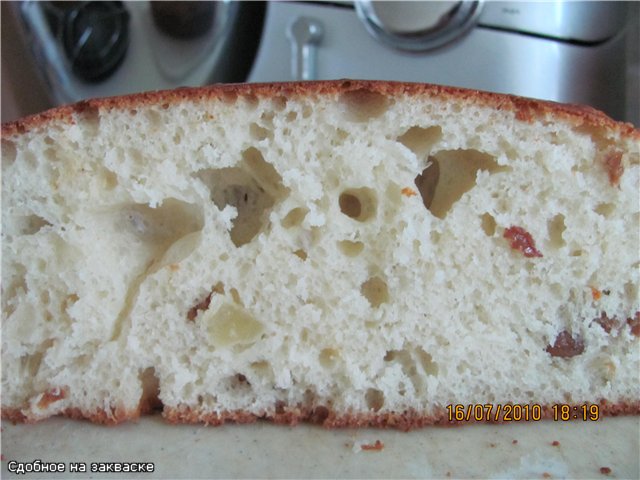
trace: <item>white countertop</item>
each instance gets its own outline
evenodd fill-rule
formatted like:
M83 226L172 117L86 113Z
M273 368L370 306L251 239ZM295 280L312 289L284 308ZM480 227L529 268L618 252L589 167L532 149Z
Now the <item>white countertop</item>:
M10 478L325 478L640 478L640 417L605 418L595 422L572 421L567 423L548 421L494 425L471 425L455 428L432 427L406 433L392 430L361 429L327 430L317 426L301 425L295 427L277 426L262 422L251 425L227 425L220 427L207 427L200 425L168 425L158 416L143 418L140 422L111 427L57 418L33 425L13 425L9 422L2 423L2 477ZM66 473L16 475L8 471L9 461L35 462L65 462ZM92 462L154 462L154 472L132 474L91 472ZM68 462L86 463L87 473L70 473ZM378 439L385 445L381 451L362 451L361 444L372 444ZM608 475L600 472L602 466L612 470Z

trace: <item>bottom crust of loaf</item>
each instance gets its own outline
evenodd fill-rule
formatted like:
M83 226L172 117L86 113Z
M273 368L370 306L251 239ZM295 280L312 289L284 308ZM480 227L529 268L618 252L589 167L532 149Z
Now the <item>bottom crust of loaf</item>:
M256 414L244 411L225 411L218 413L200 411L187 406L162 408L162 417L171 424L193 424L202 423L209 426L218 426L228 423L243 424L254 423L261 419L276 424L294 426L301 422L318 425L328 429L347 428L388 428L406 431L429 426L459 426L471 423L511 423L502 417L497 420L484 420L480 422L473 419L466 421L450 420L448 409L442 408L428 415L411 410L400 412L345 414L332 411L325 407L278 407L278 411L270 413ZM137 421L141 415L147 415L154 412L147 406L133 410L116 407L110 411L102 410L87 412L77 408L70 408L60 413L61 416L77 420L85 419L95 423L106 425L114 425L128 421ZM607 416L640 415L640 401L613 403L602 400L599 404L599 412L600 418ZM19 409L2 409L2 418L17 423L37 423L40 419L34 419L27 416ZM553 405L541 406L541 419L553 420Z

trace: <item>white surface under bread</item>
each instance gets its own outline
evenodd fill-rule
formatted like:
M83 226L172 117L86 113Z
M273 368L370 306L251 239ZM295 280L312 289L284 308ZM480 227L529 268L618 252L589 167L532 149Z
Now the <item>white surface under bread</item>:
M179 425L168 428L159 417L148 417L135 424L122 425L117 428L106 428L88 423L57 419L34 425L13 425L3 421L3 478L315 478L395 478L576 479L632 479L640 477L640 419L636 417L605 418L596 422L541 422L447 428L439 427L408 432L366 429L328 430L314 426L282 427L262 423L243 426L226 425L218 428ZM36 458L46 462L66 462L66 474L29 475L12 475L7 471L9 461L33 462ZM154 462L154 472L137 474L91 473L91 464L98 462ZM69 474L69 462L85 463L87 474ZM362 444L372 444L378 439L385 445L381 451L361 451ZM603 467L612 469L610 474L600 473Z

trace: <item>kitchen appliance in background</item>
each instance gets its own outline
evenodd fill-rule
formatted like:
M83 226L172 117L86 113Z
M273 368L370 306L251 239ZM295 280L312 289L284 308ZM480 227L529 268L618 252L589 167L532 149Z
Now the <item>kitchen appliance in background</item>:
M271 81L297 79L366 78L424 82L451 85L565 102L591 105L618 119L630 119L627 98L626 72L628 39L626 35L630 3L565 1L543 2L444 1L436 2L393 2L361 0L326 4L314 2L270 3L257 56L249 81ZM636 36L631 42L638 41L637 30L627 34Z
M263 22L265 4L260 2L237 2L225 0L216 2L166 1L159 2L85 1L27 1L16 4L33 57L48 85L55 104L71 103L82 99L159 89L201 85L218 82L240 82L245 80L252 63Z
M589 1L508 2L480 1L393 2L361 0L322 2L233 2L228 0L210 3L190 2L23 2L16 4L35 60L48 85L56 105L88 98L155 89L201 85L218 82L258 82L309 79L362 78L437 83L593 106L616 118L639 123L638 86L640 75L638 20L640 8L632 3Z

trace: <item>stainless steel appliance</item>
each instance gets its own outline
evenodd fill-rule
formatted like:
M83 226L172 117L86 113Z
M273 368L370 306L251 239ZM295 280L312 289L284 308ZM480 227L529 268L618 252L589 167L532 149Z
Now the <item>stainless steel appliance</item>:
M32 50L56 103L66 103L84 98L187 85L200 85L217 82L246 81L258 82L306 79L361 78L428 82L501 92L565 102L588 104L603 110L615 118L635 120L638 74L629 74L629 65L638 65L638 53L628 50L638 39L637 25L628 21L639 12L631 3L587 1L511 2L475 1L398 2L358 0L325 2L212 2L202 13L185 20L185 10L163 26L150 2L63 2L25 2L18 4ZM172 32L171 24L181 21L184 34ZM106 4L112 4L108 18ZM87 53L84 63L77 60ZM67 12L77 10L74 17Z

